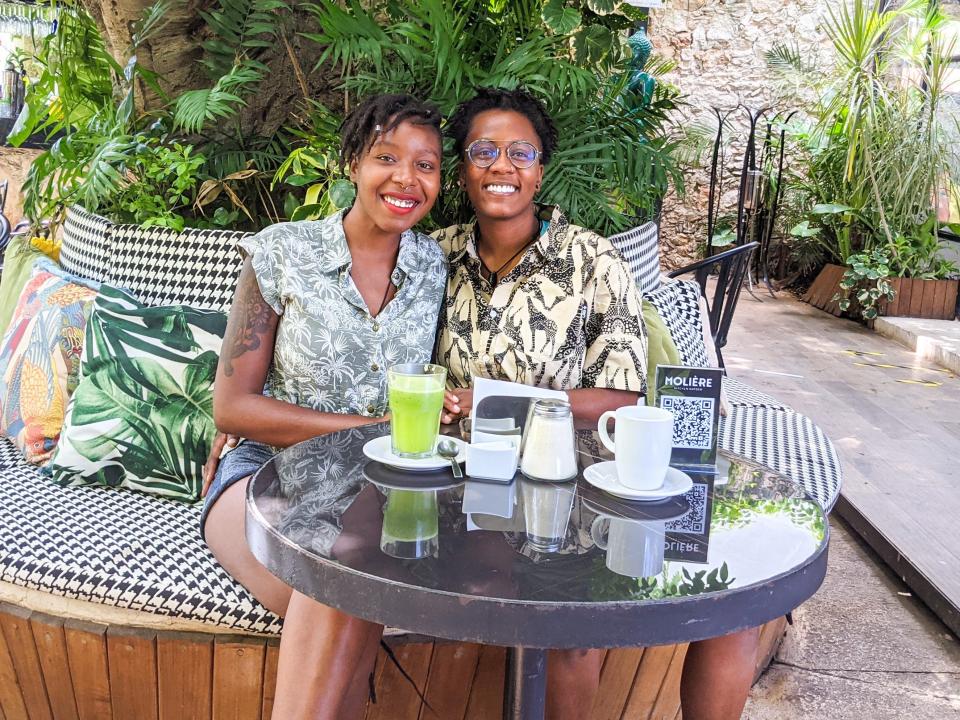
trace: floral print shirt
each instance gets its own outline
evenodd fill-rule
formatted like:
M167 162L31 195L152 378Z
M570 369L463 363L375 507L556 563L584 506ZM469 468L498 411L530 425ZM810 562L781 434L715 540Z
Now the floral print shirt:
M541 233L519 262L494 288L481 274L473 223L446 228L435 234L451 265L444 308L441 314L435 355L437 362L447 367L450 387L471 387L474 376L498 379L559 390L594 387L646 392L647 338L641 310L641 299L627 265L607 238L569 223L558 208L540 208Z
M446 261L434 239L409 230L402 234L397 264L390 277L398 292L376 317L372 317L350 274L352 262L342 223L342 211L321 220L279 223L239 242L250 256L263 298L280 316L272 362L265 391L275 398L319 411L374 416L387 412L387 368L395 363L429 362L436 324L447 276Z

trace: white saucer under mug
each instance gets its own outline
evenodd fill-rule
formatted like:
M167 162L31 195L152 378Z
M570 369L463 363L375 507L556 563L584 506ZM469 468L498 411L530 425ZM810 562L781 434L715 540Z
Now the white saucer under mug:
M425 472L450 467L450 460L436 455L424 458L405 458L394 454L391 449L391 435L385 435L369 441L363 446L363 453L368 458L382 463L393 468L410 472ZM466 444L463 440L454 437L442 436L441 439L449 439L456 443L458 447L457 463L463 463L466 458Z
M667 470L663 485L659 488L648 490L644 490L627 487L620 483L618 479L615 461L607 461L588 466L583 473L585 480L595 487L618 497L634 500L659 500L683 494L687 492L692 488L693 482L689 475L672 467Z

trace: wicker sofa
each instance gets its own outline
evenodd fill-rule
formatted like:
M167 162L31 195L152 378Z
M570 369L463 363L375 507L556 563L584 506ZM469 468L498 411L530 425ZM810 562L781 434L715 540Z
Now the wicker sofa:
M0 718L168 718L181 719L270 717L281 620L264 609L217 564L197 534L200 508L137 493L89 487L59 488L40 475L5 438L0 442ZM73 274L123 287L150 305L182 303L206 309L227 311L242 261L236 247L241 233L161 230L116 225L76 207L68 215L60 264ZM829 510L835 501L840 487L839 465L830 442L808 418L732 379L726 386L732 409L722 423L720 445L793 477ZM490 718L499 713L504 657L502 649L433 641L391 633L401 662L425 692L438 717ZM608 651L603 673L605 707L596 709L596 717L672 717L677 713L679 674L685 646ZM367 715L397 720L431 716L392 664L380 662L377 677L378 701ZM757 669L764 668L783 634L783 620L765 627Z

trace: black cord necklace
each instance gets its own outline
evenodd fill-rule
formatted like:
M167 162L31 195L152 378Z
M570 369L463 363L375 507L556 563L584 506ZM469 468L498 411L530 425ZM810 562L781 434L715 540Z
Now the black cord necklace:
M391 277L388 277L388 280L385 291L378 310L375 317L379 317L384 308L387 303L387 299L391 288L393 286L392 277L392 271L391 273Z
M492 287L496 287L499 279L499 273L538 239L540 232L540 226L539 221L535 230L531 238L515 253L504 263L494 271L490 270L480 255L479 251L481 238L478 227L476 232L477 248L477 255L483 270L488 274L487 278Z

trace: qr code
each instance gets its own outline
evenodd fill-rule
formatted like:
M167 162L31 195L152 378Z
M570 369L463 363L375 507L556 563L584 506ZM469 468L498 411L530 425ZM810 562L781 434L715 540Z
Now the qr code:
M690 508L684 515L672 521L666 523L666 532L681 532L695 534L703 534L706 526L706 505L708 484L695 482L692 488L684 497L688 501Z
M694 398L664 395L661 399L661 407L674 413L673 438L673 444L674 448L708 449L712 447L714 403L714 398Z

